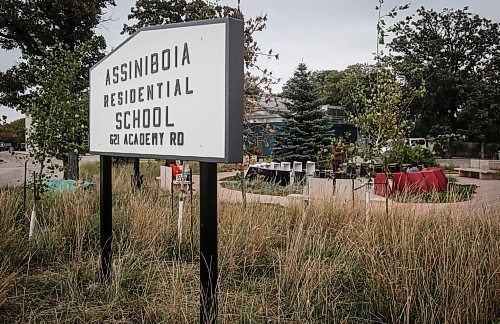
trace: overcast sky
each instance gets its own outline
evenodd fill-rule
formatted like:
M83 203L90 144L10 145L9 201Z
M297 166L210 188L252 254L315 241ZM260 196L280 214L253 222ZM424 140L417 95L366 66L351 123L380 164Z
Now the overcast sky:
M256 34L256 39L263 50L272 49L281 56L279 60L262 59L262 65L272 70L274 75L282 79L281 83L275 87L275 91L280 91L282 85L292 74L298 63L303 62L312 70L343 69L349 65L357 63L372 62L376 44L376 26L377 14L375 10L376 0L300 0L241 0L241 6L247 18L264 13L268 14L267 29ZM470 11L500 23L500 0L416 0L411 2L411 8L404 15L412 14L421 6L439 11L445 8L462 8L467 5ZM108 51L120 44L127 36L120 33L135 0L119 0L116 7L108 9L106 16L113 18L98 28L98 33L103 35L108 43ZM1 52L0 70L4 71L20 58L17 51ZM382 11L389 11L393 6L408 3L404 1L386 0ZM7 114L10 121L21 116L15 112L0 106L0 114ZM222 0L222 3L236 6L237 0Z

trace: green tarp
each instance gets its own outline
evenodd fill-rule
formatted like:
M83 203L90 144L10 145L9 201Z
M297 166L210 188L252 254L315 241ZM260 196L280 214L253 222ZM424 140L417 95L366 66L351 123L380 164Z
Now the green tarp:
M95 183L86 181L79 183L77 181L73 180L53 179L49 179L44 182L44 183L48 188L50 191L57 192L75 191L80 188L84 189L93 188L95 187Z

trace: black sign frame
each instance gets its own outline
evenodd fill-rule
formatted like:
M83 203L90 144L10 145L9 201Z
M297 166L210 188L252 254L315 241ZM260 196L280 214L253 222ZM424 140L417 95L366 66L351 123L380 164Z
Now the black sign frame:
M171 155L167 152L160 152L149 154L143 154L112 152L92 149L92 136L89 140L90 154L124 157L149 158L194 161L224 163L233 163L242 162L243 150L243 100L244 64L243 60L244 50L244 22L233 18L220 18L213 19L146 27L140 29L129 37L90 69L89 78L90 89L93 87L92 82L92 71L101 64L118 51L122 46L130 41L140 33L156 30L179 28L204 25L221 24L225 24L226 32L225 67L225 142L224 157L197 156L177 155ZM91 129L90 120L90 108L89 111L89 129Z
M101 257L101 278L103 282L109 282L112 274L112 174L112 157L117 156L139 158L151 158L191 160L200 162L200 323L216 323L218 310L217 294L218 286L217 188L217 162L242 162L243 154L243 88L244 74L243 67L244 33L244 21L228 18L217 19L142 28L124 42L92 68L104 61L110 55L140 32L151 30L223 23L226 25L226 39L225 110L226 114L225 157L221 158L171 155L165 154L134 154L98 151L89 152L100 155L100 235ZM139 164L137 159L134 163L135 174L139 174Z

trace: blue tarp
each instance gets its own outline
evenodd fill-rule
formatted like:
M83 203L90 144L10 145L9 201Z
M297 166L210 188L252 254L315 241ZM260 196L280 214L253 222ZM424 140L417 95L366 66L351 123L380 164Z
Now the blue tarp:
M79 183L77 181L73 180L53 179L49 179L44 182L44 184L48 187L50 191L56 192L75 191L80 188L84 189L93 188L95 187L95 183L86 181Z

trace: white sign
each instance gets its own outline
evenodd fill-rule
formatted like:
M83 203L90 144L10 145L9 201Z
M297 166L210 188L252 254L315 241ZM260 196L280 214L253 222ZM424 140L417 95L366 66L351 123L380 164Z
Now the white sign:
M90 72L90 153L117 156L154 157L215 162L241 162L242 157L243 67L243 22L233 19L220 19L168 25L141 29L93 67Z

